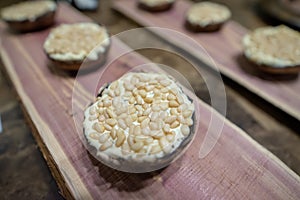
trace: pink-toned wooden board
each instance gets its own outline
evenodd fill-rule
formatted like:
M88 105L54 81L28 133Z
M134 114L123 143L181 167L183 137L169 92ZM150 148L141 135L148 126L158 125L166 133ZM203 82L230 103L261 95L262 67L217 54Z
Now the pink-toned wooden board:
M248 63L242 55L242 46L241 41L244 35L248 32L245 28L233 21L227 22L220 31L213 33L193 33L189 31L184 27L185 13L191 5L191 2L183 0L177 0L173 8L168 11L154 14L140 9L136 6L136 1L132 0L115 0L114 5L115 9L142 25L149 27L158 27L170 29L177 31L197 42L195 43L184 37L167 31L156 29L148 29L161 37L198 58L210 66L215 67L199 45L203 47L213 59L221 73L253 92L295 118L300 120L300 77L293 77L284 80L268 75L259 73L255 68Z
M37 140L48 163L64 194L67 198L84 199L300 199L300 178L276 157L249 137L240 129L225 119L225 123L220 137L212 151L203 159L199 159L198 154L202 142L212 116L223 121L223 117L201 101L196 102L200 108L200 128L197 132L195 139L183 157L163 170L145 174L129 174L116 171L104 166L93 159L85 149L76 130L72 116L81 115L85 104L91 101L93 94L90 89L98 82L92 81L102 72L103 67L93 72L82 75L78 78L80 84L75 87L80 91L73 105L76 109L72 109L72 92L75 78L58 69L49 67L47 58L42 49L43 42L47 35L49 30L25 34L16 34L9 32L4 24L0 22L1 50L1 56L7 72L16 89L27 114L35 130ZM110 69L104 78L100 82L116 79L134 66L148 61L138 54L132 53L113 62ZM57 23L67 22L90 21L88 18L64 4L60 4L57 16ZM117 39L113 39L112 44L107 60L108 63L117 55L128 50L128 47Z

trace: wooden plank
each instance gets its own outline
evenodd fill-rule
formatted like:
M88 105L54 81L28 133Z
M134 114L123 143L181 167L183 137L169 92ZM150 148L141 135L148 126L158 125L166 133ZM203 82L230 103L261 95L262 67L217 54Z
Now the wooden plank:
M136 5L136 1L126 0L114 0L114 9L122 13L142 25L148 27L159 27L174 30L184 34L181 36L168 31L157 29L148 29L172 44L177 46L185 50L189 53L198 58L208 65L216 69L214 65L203 50L203 47L213 59L221 73L238 83L290 115L300 120L300 98L299 94L300 86L300 77L295 77L285 80L280 80L271 76L263 75L255 70L245 59L242 55L242 48L241 41L244 35L248 32L245 28L233 21L229 21L219 32L211 33L193 33L189 31L183 26L185 18L185 14L191 5L190 1L178 0L172 9L166 12L152 14L152 13L139 9ZM193 39L195 43L186 37Z
M76 86L81 95L73 103L75 111L72 107L72 94L74 82L74 77L70 76L62 71L55 69L50 69L47 64L47 58L41 47L49 30L26 34L16 35L8 31L2 22L0 26L1 46L1 56L7 71L21 99L23 105L36 131L34 132L45 158L52 158L48 162L54 164L53 168L49 165L65 194L70 193L74 199L139 199L143 198L150 199L202 199L207 198L242 199L300 199L300 178L277 158L253 140L245 133L201 101L197 102L200 109L200 127L192 144L182 158L164 169L149 174L131 174L119 172L104 166L93 159L85 149L76 131L73 116L82 115L82 110L93 97L94 93L91 89L97 84L117 78L134 66L148 62L145 58L133 52L112 63L110 70L105 72L107 76L98 83L92 82L105 69L101 68L93 72L78 77L80 84ZM212 117L225 121L222 134L212 151L203 159L199 159L199 150ZM59 10L57 18L58 23L66 22L89 21L89 19L64 4L59 4ZM130 49L118 39L114 39L108 57L108 64L116 56Z

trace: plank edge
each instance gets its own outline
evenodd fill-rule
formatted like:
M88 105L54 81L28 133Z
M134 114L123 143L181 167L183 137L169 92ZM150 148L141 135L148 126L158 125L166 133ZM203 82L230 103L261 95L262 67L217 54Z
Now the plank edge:
M42 125L44 122L39 119L38 114L32 103L27 96L21 85L19 78L14 74L16 74L10 59L7 55L7 53L4 49L0 43L0 55L6 71L8 75L9 79L13 84L16 92L19 98L21 103L21 107L25 116L25 120L30 119L29 123L31 130L32 128L32 133L35 139L37 138L37 143L49 167L52 174L52 169L57 170L57 174L56 171L54 177L57 177L64 181L59 182L55 179L59 187L64 193L65 197L70 196L71 199L76 199L75 191L72 191L72 185L69 180L64 177L61 171L56 163L57 163L51 153L48 142L44 140L42 136L39 132L39 128L36 125L35 121L39 121ZM71 168L76 172L72 165L70 164L68 159L63 151L62 152L63 156L65 161L68 161L63 164ZM81 192L83 197L88 193L86 188ZM51 131L44 134L47 135L53 135ZM65 183L66 188L60 185L61 183ZM80 180L80 177L78 176L77 180ZM57 145L59 146L58 142L56 141ZM45 128L40 128L41 130ZM47 155L48 152L50 156ZM30 112L29 110L30 107Z

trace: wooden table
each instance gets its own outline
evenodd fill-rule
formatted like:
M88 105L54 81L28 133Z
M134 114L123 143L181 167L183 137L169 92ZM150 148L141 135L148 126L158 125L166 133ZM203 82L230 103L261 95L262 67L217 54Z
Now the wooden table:
M12 87L7 79L3 79L3 75L1 75L0 113L2 117L4 128L4 133L0 135L2 145L0 149L0 163L1 173L6 174L0 178L0 182L4 189L0 189L0 193L5 197L15 198L20 197L33 198L40 198L48 195L48 197L58 197L54 184L43 160L35 147L36 146L30 135L30 131L26 127L18 105L16 96L12 91ZM228 79L225 79L228 107L227 117L233 122L246 131L249 135L276 155L298 174L300 174L300 155L299 122L278 110L255 95L250 93L243 88ZM139 27L135 23L129 20L125 17L109 9L110 5L110 1L101 1L99 10L95 13L85 13L96 21L107 25L111 33L114 34L129 29ZM139 52L152 60L161 62L173 66L186 76L192 83L197 95L205 101L209 101L208 97L208 91L205 89L203 80L195 80L193 73L188 70L186 62L171 55L165 55L152 51L144 51ZM264 24L249 7L255 3L254 1L242 1L232 0L224 2L230 6L233 13L233 18L237 20L245 26L249 28L254 28ZM145 32L141 39L150 43L156 43L164 45L165 49L175 49L171 46L149 33ZM135 44L131 41L125 41L129 46ZM33 184L23 184L30 181ZM36 181L31 181L34 176ZM3 66L1 68L3 72Z

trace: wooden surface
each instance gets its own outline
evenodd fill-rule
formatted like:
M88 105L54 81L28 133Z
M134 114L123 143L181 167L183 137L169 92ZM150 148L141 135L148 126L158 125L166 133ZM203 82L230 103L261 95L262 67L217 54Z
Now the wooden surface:
M182 36L164 30L156 29L148 29L169 42L185 50L205 63L215 69L216 67L226 76L235 81L247 89L258 95L297 119L300 120L300 101L299 97L300 83L300 78L296 76L289 77L284 79L261 73L242 56L243 51L241 43L243 37L248 31L240 25L233 21L226 23L220 31L213 33L192 33L184 28L185 14L191 5L189 1L181 0L177 1L173 8L166 12L155 14L139 9L136 5L136 1L125 0L120 1L116 0L114 4L114 8L143 26L158 27L170 29L180 32L186 35ZM214 62L211 62L205 51L210 55Z
M12 85L8 84L4 78L1 69L0 74L0 86L1 90L0 95L0 113L4 131L0 133L0 189L1 199L61 199L55 181L52 177L49 169L37 146L36 142L33 137L31 131L25 122L15 94L12 89Z
M209 116L213 115L220 119L224 118L215 113L201 101L199 102L201 117L200 129L193 144L182 158L163 170L154 173L137 175L118 172L110 169L94 161L85 150L75 130L73 119L71 96L74 79L66 74L58 70L49 69L47 65L47 59L41 48L43 42L49 30L23 35L10 34L2 23L1 30L2 46L1 55L7 71L32 122L39 134L40 138L36 137L49 152L53 160L46 160L57 166L53 170L66 184L60 186L69 191L76 198L80 199L93 197L110 198L179 198L186 198L193 199L201 197L206 198L222 198L235 199L248 198L281 199L285 198L296 199L300 197L300 184L299 177L275 157L251 139L241 130L226 120L222 135L212 152L204 159L198 159L198 152L209 122ZM145 62L145 59L137 54L131 54L116 62L108 79L116 78L137 64ZM65 6L61 6L58 15L57 22L64 22L87 21L85 17ZM82 83L86 84L81 87L83 91L82 102L75 103L79 108L83 109L85 102L89 102L91 94L87 89L96 83L88 81L95 77L96 73L91 73L80 77ZM118 40L114 40L108 60L128 48Z

